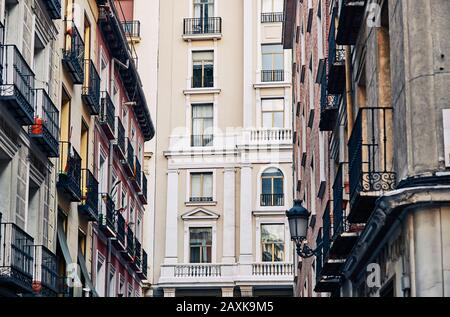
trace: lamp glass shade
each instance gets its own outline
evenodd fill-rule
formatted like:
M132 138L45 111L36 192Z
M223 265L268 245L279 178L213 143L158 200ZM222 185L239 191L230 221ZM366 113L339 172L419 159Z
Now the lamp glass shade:
M291 238L292 240L297 241L304 239L307 235L308 226L310 213L303 207L301 201L295 201L293 208L286 212L286 215L288 219L289 223Z

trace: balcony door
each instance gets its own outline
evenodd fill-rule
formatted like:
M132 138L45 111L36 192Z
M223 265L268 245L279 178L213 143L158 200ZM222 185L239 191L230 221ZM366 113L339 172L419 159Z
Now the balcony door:
M189 232L190 244L190 263L198 264L201 263L212 263L212 227L206 228L190 228Z
M284 109L284 99L262 99L262 124L264 129L284 129L284 118L285 114Z
M214 17L214 0L194 0L194 16L196 23L195 29L196 33L208 33L209 28L209 18Z
M261 227L261 242L262 252L261 256L263 262L281 262L285 261L285 241L284 236L285 226L282 224L263 224Z
M261 182L262 186L261 205L262 206L272 207L277 206L284 206L284 184L283 186L284 178L283 174L280 169L275 168L271 168L263 172Z
M192 140L191 145L195 147L205 147L213 145L213 104L200 104L198 105L192 105Z

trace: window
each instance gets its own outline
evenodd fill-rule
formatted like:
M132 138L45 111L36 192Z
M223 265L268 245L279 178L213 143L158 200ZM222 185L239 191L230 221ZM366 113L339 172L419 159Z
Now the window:
M190 202L213 202L213 172L208 173L191 173L191 193Z
M29 166L27 156L27 152L26 147L19 147L19 154L17 174L17 183L16 206L16 224L25 231L27 224L28 199L29 177Z
M99 188L101 193L108 193L108 174L107 170L108 168L107 159L105 155L104 155L101 150L100 154L99 163Z
M270 168L263 173L261 181L262 187L261 202L261 206L284 206L284 191L283 187L284 179L283 173L279 169L275 168Z
M104 91L108 91L109 77L109 67L108 63L105 58L101 54L100 61L100 66L101 86L101 90Z
M213 104L203 104L201 105L192 105L192 136L191 145L197 147L201 147L212 146L213 140Z
M105 286L105 266L106 268L105 258L99 251L97 254L96 279L96 290L98 294L101 298L105 296L104 292L105 290L104 284Z
M284 11L283 6L283 4L284 0L262 0L262 12L265 13L282 12Z
M263 128L268 129L278 128L280 129L284 128L284 99L262 99L262 116Z
M84 258L86 257L86 248L87 240L86 235L80 228L78 231L78 247L79 251Z
M196 18L207 19L214 16L214 0L194 0L194 17Z
M189 232L190 234L190 263L212 263L212 228L190 228Z
M125 277L121 274L119 272L119 282L118 297L123 297L125 294Z
M263 224L261 227L262 258L262 262L283 262L285 259L285 249L284 234L285 226L282 224Z
M214 73L214 51L200 51L196 52L193 52L193 71L192 88L205 88L214 86L214 79L213 81Z
M262 47L262 82L284 81L284 52L282 44L263 44Z
M109 278L109 297L116 297L116 271L114 267L110 267Z

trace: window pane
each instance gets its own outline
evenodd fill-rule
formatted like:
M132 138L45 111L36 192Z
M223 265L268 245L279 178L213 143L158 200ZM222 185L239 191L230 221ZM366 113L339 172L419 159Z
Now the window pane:
M274 194L283 194L283 179L281 178L275 178L273 179L274 187Z
M196 198L201 197L201 175L199 174L191 174L191 197Z
M272 1L274 0L262 0L262 12L265 13L271 13L272 11Z
M284 232L285 226L282 224L266 224L261 226L261 239L263 243L284 243Z
M282 112L276 112L274 113L273 114L274 118L274 122L273 127L276 128L280 128L280 129L284 127L284 113Z
M284 3L283 5L284 0L273 0L274 2L274 12L283 12L284 10Z
M204 76L204 87L212 87L214 86L214 82L213 80L214 76L213 65L211 64L207 64L209 65L205 65Z
M273 116L272 112L264 112L263 115L263 128L269 129L272 128L273 124Z
M267 195L272 194L272 189L271 178L263 178L262 181L262 193L263 195Z
M268 54L263 54L262 59L262 69L265 70L272 70L272 55Z
M274 70L283 70L284 68L284 57L282 53L280 54L275 54L274 57Z
M193 62L208 62L206 61L212 62L214 57L213 51L201 51L197 52L193 52L192 54L193 58Z
M203 183L203 197L213 197L213 175L211 174L204 174Z
M198 247L191 247L190 250L190 262L193 263L200 263L200 248Z

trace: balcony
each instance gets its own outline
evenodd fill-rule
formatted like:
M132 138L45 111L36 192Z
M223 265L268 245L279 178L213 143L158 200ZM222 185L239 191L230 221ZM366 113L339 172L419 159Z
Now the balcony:
M131 178L131 182L133 187L138 194L141 191L142 187L142 171L141 164L138 158L139 157L135 157L135 164L134 177Z
M116 153L120 160L125 160L126 158L126 146L125 129L120 118L116 116L115 125L115 136L114 149Z
M222 36L222 18L218 17L206 17L202 18L185 18L183 28L183 38L186 40L190 40L201 39L199 40L220 39Z
M330 206L328 205L324 213L323 218L323 225L322 234L323 232L322 241L322 269L321 273L325 276L339 276L340 274L341 268L345 261L344 259L334 258L330 255L330 252L333 240L332 230L333 228L332 216L331 215Z
M48 11L49 16L53 19L56 20L61 19L61 0L44 0L45 5Z
M293 140L293 134L291 129L279 129L273 128L275 129L256 129L248 130L248 136L249 140L248 141L250 145L287 145L292 146Z
M135 255L133 264L136 271L140 271L141 270L142 260L142 249L141 244L138 239L139 238L135 238Z
M74 84L77 85L82 85L84 81L84 58L85 46L82 37L77 28L75 24L71 21L66 21L65 47L63 50L63 57L62 62L66 69L70 75Z
M126 159L122 161L122 165L125 173L128 177L134 177L135 165L134 160L135 156L134 155L134 151L132 143L128 137L127 140L127 146Z
M135 245L134 247L135 239L134 234L130 227L127 227L126 242L127 240L126 247L126 253L125 253L127 257L130 262L134 261L135 251Z
M331 19L330 31L328 41L329 46L328 59L328 67L329 71L328 80L328 90L329 94L340 94L344 93L345 88L346 84L345 63L345 48L342 46L336 46L336 32L335 23L336 9L334 9Z
M81 190L81 165L82 161L80 156L77 152L69 142L60 142L59 179L58 178L57 188L66 194L69 198L71 202L81 202L82 195Z
M49 157L54 158L59 157L59 112L48 95L46 91L42 89L35 90L35 104L37 109L34 124L29 129L29 135L42 151Z
M82 90L82 98L85 104L89 107L91 115L100 115L100 77L94 64L91 60L85 60L85 69L84 67L85 77L84 82Z
M344 191L345 187L344 178L345 173L344 172L347 168L347 164L342 163L338 169L333 187L333 233L332 244L330 250L330 258L345 259L350 253L358 238L360 232L362 228L356 225L352 225L347 222L346 209L347 202L344 198Z
M34 281L40 283L41 287L40 296L51 297L56 297L58 293L58 280L59 278L57 264L57 259L56 255L44 246L35 246L35 254L34 277Z
M101 101L101 108L100 113L99 122L105 134L109 140L114 140L115 136L115 107L113 102L108 92L103 91L101 95L102 96Z
M294 277L294 268L292 263L276 262L263 262L259 263L252 263L252 276L258 276L262 277L285 276Z
M273 23L284 22L284 13L282 12L272 12L268 13L262 13L261 16L261 23Z
M355 45L360 29L362 25L365 12L365 7L368 0L342 0L342 7L340 10L339 23L337 32L337 36L336 40L339 45Z
M116 231L116 217L115 204L111 197L107 194L101 194L101 199L100 203L101 207L100 221L99 226L103 233L108 237L116 237L117 232Z
M35 75L18 49L15 45L2 45L1 49L3 56L0 73L2 74L0 89L0 100L9 103L7 108L21 126L28 126L34 124L35 92L34 88L35 82Z
M142 174L142 188L140 192L138 193L138 197L140 200L142 204L146 205L148 202L148 181L146 176L144 172Z
M0 225L2 234L0 238L0 288L10 290L15 293L32 293L34 252L34 239L23 230L16 225L11 223L2 223Z
M118 251L123 252L126 250L126 222L122 214L119 212L117 216L116 229L116 239L112 241L112 242Z
M314 291L319 293L324 292L329 293L334 291L339 288L340 282L340 278L337 276L328 276L323 274L323 266L324 262L323 251L324 247L323 246L323 238L320 232L316 240L316 246L318 246L318 252L316 256L316 270L315 268L316 276L316 285Z
M331 94L327 90L327 80L325 75L321 85L321 98L320 102L321 104L320 127L319 125L321 131L332 131L335 127L338 120L339 111L339 107L341 100L340 96Z
M190 203L198 204L205 203L212 203L214 202L213 197L190 197L189 200Z
M214 136L212 135L191 135L191 146L194 147L208 147L213 146Z
M392 134L393 118L393 109L388 107L365 107L367 108L360 108L348 145L349 157L350 202L350 213L347 220L351 223L366 223L374 207L376 201L384 192L396 189L396 176L393 165L393 138Z
M125 34L129 40L135 43L136 43L140 42L141 38L141 26L140 21L134 20L136 21L123 21L122 24Z
M148 256L145 250L143 248L142 250L142 264L141 268L138 272L141 278L146 279L147 279L147 274L148 260Z
M261 194L261 203L260 201L261 207L280 207L284 206L284 194Z
M270 82L284 82L284 70L262 70L261 73L261 82L265 83Z
M97 222L99 219L98 211L99 205L99 184L92 173L86 169L82 169L82 196L81 203L78 207L78 211L89 221Z

